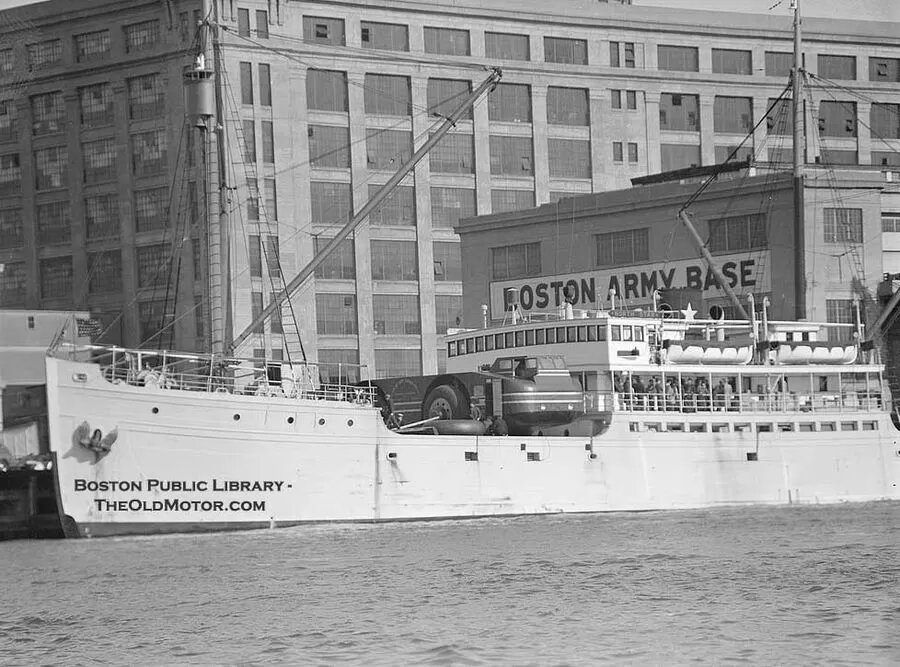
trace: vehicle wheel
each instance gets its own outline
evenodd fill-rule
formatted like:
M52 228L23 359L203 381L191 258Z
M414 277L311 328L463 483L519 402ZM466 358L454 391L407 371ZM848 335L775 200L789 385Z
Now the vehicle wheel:
M422 418L426 419L437 416L443 419L459 419L468 417L468 406L459 391L448 385L439 385L428 393L423 404Z

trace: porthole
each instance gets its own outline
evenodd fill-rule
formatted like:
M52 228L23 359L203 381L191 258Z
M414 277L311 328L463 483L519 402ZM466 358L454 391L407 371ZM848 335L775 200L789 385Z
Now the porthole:
M153 407L152 409L152 413L154 414L158 414L159 412L159 408L157 407Z
M233 419L236 421L240 420L240 418L241 418L239 414L235 413L233 416Z
M294 419L292 416L287 418L287 422L288 424L292 424L294 423Z
M324 425L326 422L327 421L323 418L321 418L318 420L318 424L320 425Z
M347 424L347 425L352 427L354 423L353 419L348 419Z

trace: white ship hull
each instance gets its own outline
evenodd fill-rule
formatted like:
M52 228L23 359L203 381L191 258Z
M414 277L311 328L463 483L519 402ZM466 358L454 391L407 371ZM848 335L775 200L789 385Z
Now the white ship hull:
M405 520L555 513L697 508L739 504L829 503L900 498L900 438L885 412L856 414L856 421L875 422L875 430L778 433L733 432L723 433L630 432L628 423L635 415L616 415L608 431L597 437L553 437L402 435L386 429L376 408L346 402L264 397L146 388L106 382L99 366L48 357L47 371L51 445L55 454L60 503L70 529L84 535L140 534L284 526L308 522ZM101 457L78 443L75 433L84 422L105 434L118 433L109 453ZM718 421L746 421L746 416L721 413ZM847 415L816 416L840 423ZM780 414L770 421L791 421Z

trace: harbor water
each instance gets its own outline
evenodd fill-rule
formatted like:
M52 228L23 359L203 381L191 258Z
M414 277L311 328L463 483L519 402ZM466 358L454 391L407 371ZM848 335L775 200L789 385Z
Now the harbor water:
M315 526L237 533L60 541L19 541L0 544L4 574L0 604L0 663L5 664L405 664L476 665L689 664L899 664L900 653L900 503L873 503L508 518L461 521Z

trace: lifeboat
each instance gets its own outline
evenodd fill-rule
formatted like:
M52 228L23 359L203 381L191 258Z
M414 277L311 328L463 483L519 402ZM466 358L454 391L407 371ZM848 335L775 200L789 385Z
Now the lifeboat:
M774 357L777 364L793 365L814 364L832 365L836 364L841 365L851 364L855 362L858 354L858 347L852 343L839 343L796 341L782 341L772 345L777 345L774 350Z
M749 363L752 358L752 343L748 342L742 343L711 341L679 340L668 340L663 343L667 353L666 359L671 364L729 365L744 365Z

